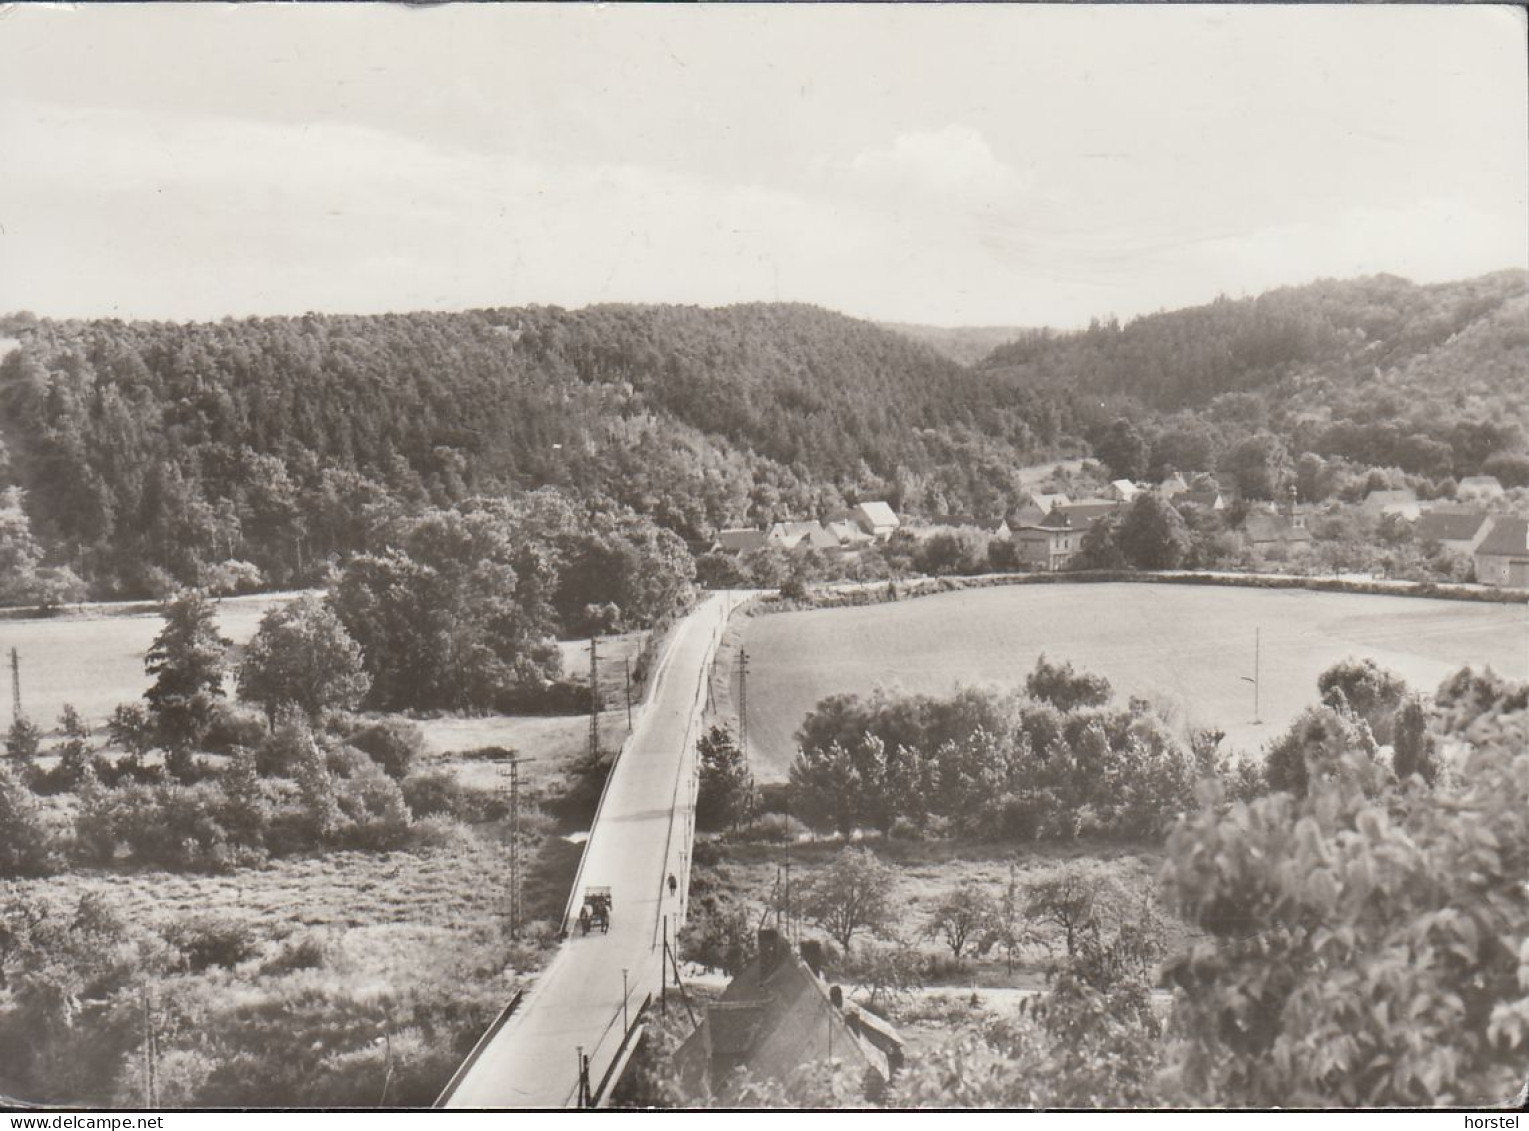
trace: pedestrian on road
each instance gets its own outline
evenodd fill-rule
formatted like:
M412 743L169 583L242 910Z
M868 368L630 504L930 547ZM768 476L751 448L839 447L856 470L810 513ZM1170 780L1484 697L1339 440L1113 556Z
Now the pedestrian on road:
M677 881L675 876L671 872L668 877L668 885L671 896L675 895L677 891Z

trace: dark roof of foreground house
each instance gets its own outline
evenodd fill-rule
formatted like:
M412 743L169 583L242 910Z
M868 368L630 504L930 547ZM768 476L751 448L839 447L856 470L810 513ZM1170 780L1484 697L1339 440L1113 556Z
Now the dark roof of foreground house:
M1496 519L1491 530L1476 551L1477 555L1503 556L1529 558L1529 519L1505 516Z
M1058 514L1065 517L1072 527L1081 530L1086 530L1101 517L1120 509L1120 503L1109 500L1092 499L1056 506L1047 520L1050 524Z
M1476 537L1489 516L1481 512L1465 510L1449 510L1441 509L1423 513L1416 522L1415 536L1418 541L1470 541Z
M1255 545L1272 543L1307 542L1311 540L1310 533L1303 527L1296 526L1287 516L1274 514L1249 514L1245 520L1244 529L1249 538Z
M845 1005L838 986L831 987L776 931L768 928L759 931L759 954L733 979L719 1001L707 1005L704 1021L674 1054L681 1088L690 1097L714 1096L737 1068L745 1068L752 1078L787 1081L804 1066L838 1060L863 1080L871 1093L884 1086L901 1057L901 1040L888 1022Z
M767 536L765 531L749 528L722 529L716 536L716 546L723 551L736 553L749 551L761 548L767 545Z

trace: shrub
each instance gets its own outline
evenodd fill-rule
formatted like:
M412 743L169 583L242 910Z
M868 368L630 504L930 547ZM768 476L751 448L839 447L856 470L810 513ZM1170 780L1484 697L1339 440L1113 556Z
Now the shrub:
M406 805L416 818L447 816L466 821L483 819L483 795L478 791L469 789L450 770L434 769L409 775L400 783Z
M379 850L399 847L409 838L410 813L398 783L377 768L340 781L337 799L340 811L345 820L341 834L344 843L361 849Z
M412 821L409 830L409 841L414 847L444 849L460 849L470 846L474 841L473 833L462 821L453 816L439 813Z
M317 933L306 933L300 937L286 940L277 954L262 965L260 971L262 976L275 976L301 970L322 968L328 960L330 947L326 939Z
M15 718L7 734L5 741L5 749L8 756L19 761L28 761L36 757L39 752L42 734L40 728L25 716L21 715Z
M726 838L734 841L779 844L791 844L810 837L811 831L802 821L788 814L768 811Z
M163 932L164 939L179 952L182 968L191 972L200 972L214 966L232 969L254 955L258 949L256 938L249 925L242 920L215 916L199 916L180 919Z
M388 719L362 727L348 736L350 744L363 751L392 778L399 779L406 777L412 764L424 750L424 736L419 727L403 719Z
M258 749L268 736L267 724L259 712L227 703L218 703L213 711L207 732L202 741L203 748L209 752L228 754L239 748Z
M8 767L0 765L0 877L38 875L46 874L52 869L51 850L53 838L34 795ZM5 940L0 933L0 944Z

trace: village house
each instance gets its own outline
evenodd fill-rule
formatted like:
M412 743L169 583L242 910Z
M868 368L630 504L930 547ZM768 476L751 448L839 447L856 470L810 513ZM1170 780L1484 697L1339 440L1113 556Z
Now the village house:
M1412 489L1371 491L1361 505L1361 509L1367 514L1377 518L1387 515L1398 515L1410 521L1415 521L1421 513L1421 508L1415 493Z
M1213 475L1202 474L1194 477L1187 492L1182 495L1179 500L1214 511L1225 510L1226 502L1218 481Z
M1006 534L1010 530L1020 525L1033 525L1043 522L1056 506L1066 506L1070 501L1065 493L1049 493L1031 492L1021 497L1016 506L1005 518L1005 528L999 533Z
M1161 481L1156 489L1158 494L1165 499L1171 501L1179 496L1187 494L1191 489L1181 473L1173 472Z
M1420 515L1414 528L1415 538L1418 543L1436 542L1449 550L1469 556L1473 555L1491 531L1493 516L1467 508L1451 507L1440 507Z
M1244 522L1243 531L1254 552L1262 554L1278 547L1287 550L1310 544L1311 536L1305 525L1305 516L1268 513L1254 513L1247 516Z
M767 532L752 528L730 528L719 531L711 548L715 552L740 554L764 548L769 542Z
M1087 499L1076 502L1064 504L1054 508L1054 513L1061 516L1080 535L1085 533L1099 519L1120 509L1121 505L1118 501L1099 499Z
M779 522L772 524L768 534L768 542L788 550L804 549L838 550L840 546L839 540L827 532L817 520Z
M1130 503L1142 492L1142 488L1126 479L1118 479L1110 483L1104 492L1106 498L1123 503Z
M754 1079L788 1080L802 1066L840 1061L862 1080L866 1096L877 1097L902 1063L901 1038L887 1021L845 1003L841 989L827 984L821 975L820 949L805 942L799 955L773 928L760 928L757 955L729 984L719 1000L708 1004L702 1022L673 1055L680 1089L688 1098L702 1100L717 1096L728 1078L737 1068L745 1068Z
M1065 568L1081 546L1082 533L1072 527L1067 517L1058 509L1043 524L1023 524L1013 530L1009 536L1020 561L1042 572L1056 572Z
M1485 499L1500 498L1504 496L1504 488L1496 477L1488 475L1466 476L1459 483L1456 490L1456 497L1462 499L1472 498Z
M827 522L825 528L836 540L841 547L847 550L859 548L872 542L874 538L862 529L853 519L847 517Z
M1529 588L1529 520L1512 516L1499 516L1493 522L1489 532L1476 549L1474 557L1477 580L1483 584L1509 588Z
M897 515L887 503L882 501L872 501L858 504L851 512L857 524L877 541L884 541L902 525Z

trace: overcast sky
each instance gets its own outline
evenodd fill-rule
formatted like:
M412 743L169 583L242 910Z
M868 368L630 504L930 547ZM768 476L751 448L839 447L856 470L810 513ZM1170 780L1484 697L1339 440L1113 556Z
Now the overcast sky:
M779 298L817 303L859 316L954 325L1076 325L1333 276L1388 272L1430 282L1529 264L1529 119L1523 12L1491 7L599 6L282 6L13 6L0 13L0 311L154 318L636 301L714 304Z

